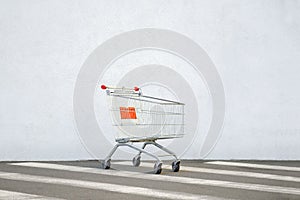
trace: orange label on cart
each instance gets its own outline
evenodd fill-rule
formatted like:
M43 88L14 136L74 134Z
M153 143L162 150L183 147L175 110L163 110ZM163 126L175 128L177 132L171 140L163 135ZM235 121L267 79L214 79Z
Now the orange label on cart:
M137 119L136 114L135 108L133 107L120 107L120 111L121 119Z

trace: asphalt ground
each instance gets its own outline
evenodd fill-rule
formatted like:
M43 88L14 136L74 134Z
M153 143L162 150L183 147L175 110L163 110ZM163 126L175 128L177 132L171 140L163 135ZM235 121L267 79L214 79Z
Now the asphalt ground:
M0 162L0 199L70 199L74 200L79 199L131 199L135 200L158 199L261 199L300 199L300 161L213 161L181 160L181 168L179 172L172 172L170 165L171 161L164 161L162 173L158 175L153 174L153 168L154 162L143 160L140 167L133 167L130 161L112 161L111 169L107 170L101 169L98 161L51 162Z

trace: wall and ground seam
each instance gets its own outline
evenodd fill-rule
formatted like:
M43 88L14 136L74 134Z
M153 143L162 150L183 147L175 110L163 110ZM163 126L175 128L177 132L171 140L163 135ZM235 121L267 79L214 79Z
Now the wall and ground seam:
M115 85L141 86L145 94L171 98L182 101L186 104L186 136L182 139L163 142L183 158L190 159L261 159L295 160L300 159L300 93L299 65L300 59L300 1L232 1L228 0L216 1L112 1L7 1L0 2L0 160L74 160L104 158L114 143L114 131L111 126L104 93L99 86L103 83ZM128 150L118 152L117 158L128 159Z

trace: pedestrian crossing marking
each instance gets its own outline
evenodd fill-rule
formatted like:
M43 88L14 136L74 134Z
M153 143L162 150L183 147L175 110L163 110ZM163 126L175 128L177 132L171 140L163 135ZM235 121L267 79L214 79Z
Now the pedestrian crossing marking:
M213 197L202 195L196 195L187 193L179 192L168 191L155 189L123 185L107 183L88 181L78 180L72 179L58 178L42 176L31 175L16 173L0 172L0 179L14 180L30 182L43 183L53 184L60 185L64 185L76 187L86 188L90 189L101 190L120 193L127 194L131 194L151 197L154 198L170 199L191 200L219 200L220 198Z
M48 197L39 195L23 193L19 192L4 190L0 190L0 199L7 200L40 200L64 200L60 198Z
M300 182L300 177L287 176L270 174L242 171L227 170L221 169L215 169L199 167L180 166L180 170L182 171L186 171L200 173L209 173L223 175L237 176L254 178L269 179L274 180L285 181ZM115 162L112 164L123 165L132 165L132 163L127 161L122 161L124 162ZM142 167L153 167L153 164L145 162L143 162L139 165ZM163 167L167 167L164 164Z
M237 162L213 161L208 161L210 162L205 162L205 164L219 165L226 166L243 167L250 168L263 169L276 170L289 171L300 172L300 167L285 166L269 165L262 164L244 163Z

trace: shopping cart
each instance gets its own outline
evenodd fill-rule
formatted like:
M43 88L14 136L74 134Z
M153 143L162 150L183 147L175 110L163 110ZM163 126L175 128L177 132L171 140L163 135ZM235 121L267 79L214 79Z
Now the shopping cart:
M183 137L184 133L184 104L179 102L165 99L148 96L143 95L141 89L137 87L131 89L127 88L109 87L102 85L101 88L106 91L108 105L112 120L113 127L116 127L116 141L117 143L102 163L102 168L109 169L111 164L111 158L119 146L127 146L139 152L133 159L133 166L139 167L141 160L141 154L143 153L155 159L154 172L156 174L160 174L162 170L162 162L157 155L145 150L146 145L153 145L167 153L167 156L172 156L176 159L172 163L172 171L178 172L180 167L180 161L174 153L165 147L157 143L156 141L162 139L169 139ZM133 145L138 142L143 142L142 148L135 145Z

